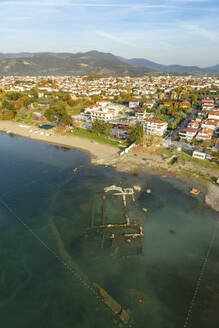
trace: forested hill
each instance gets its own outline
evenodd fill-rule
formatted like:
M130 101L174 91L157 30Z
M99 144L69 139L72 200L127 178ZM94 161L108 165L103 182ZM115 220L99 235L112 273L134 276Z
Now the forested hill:
M115 76L141 76L153 70L150 69L129 64L122 61L117 57L111 54L106 53L102 53L95 51L90 51L92 52L73 54L67 53L52 53L26 54L28 53L20 54L7 54L0 54L0 74L3 75L58 75L77 75L81 76L88 75Z
M219 74L219 65L203 68L196 66L170 65L164 65L142 58L138 58L128 59L114 55L110 53L106 53L95 51L90 51L83 53L49 53L9 53L4 54L0 53L0 75L52 75L56 76L65 75L77 75L81 76L88 75L111 76L142 76L151 72L186 74Z

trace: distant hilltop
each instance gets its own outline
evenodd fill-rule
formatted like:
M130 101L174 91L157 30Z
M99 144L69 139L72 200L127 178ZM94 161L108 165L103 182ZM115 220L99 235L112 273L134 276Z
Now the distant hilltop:
M150 73L159 73L196 74L219 74L219 64L211 67L203 68L196 66L168 65L162 65L143 58L138 58L128 59L116 56L110 53L106 53L95 51L91 51L83 53L54 53L50 52L42 53L0 53L0 75L51 75L57 76L66 75L76 75L83 76L87 75L112 76L143 76Z

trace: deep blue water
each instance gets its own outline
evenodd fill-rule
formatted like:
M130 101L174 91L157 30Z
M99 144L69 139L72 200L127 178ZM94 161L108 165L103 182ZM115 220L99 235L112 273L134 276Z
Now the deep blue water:
M183 327L187 316L204 260L212 241L209 257L206 263L198 291L191 310L187 327L200 328L219 328L218 308L219 298L219 230L215 230L218 218L218 214L206 206L201 195L196 198L189 195L189 186L173 179L165 179L158 176L144 175L135 176L116 172L111 168L91 166L88 155L76 150L70 150L0 133L0 309L1 327L8 328L44 327L48 328L89 327L126 327L115 314L97 296L93 283L97 283L103 288L125 309L130 310L130 320L128 326L136 327L165 328ZM103 188L113 184L128 188L139 183L143 191L136 196L136 201L128 200L128 210L130 218L135 219L142 224L145 236L143 240L144 254L139 254L137 241L127 245L119 244L112 248L109 240L104 240L104 249L100 248L99 236L91 233L87 230L92 220L97 224L101 223L102 199ZM122 222L123 212L121 197L109 196L106 202L107 223ZM153 191L149 196L145 194L146 187ZM142 213L142 206L149 209L148 214ZM78 171L75 175L72 170L77 167Z

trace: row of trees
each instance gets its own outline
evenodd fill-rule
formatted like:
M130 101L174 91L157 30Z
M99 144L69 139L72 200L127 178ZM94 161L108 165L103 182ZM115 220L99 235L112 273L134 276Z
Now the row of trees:
M110 123L99 120L95 120L92 124L92 132L93 132L98 135L110 136L112 133L112 126ZM132 143L134 142L138 144L141 143L144 134L143 131L143 127L141 124L137 124L129 128L127 132L128 132L129 138L128 138L130 143Z
M101 135L110 136L112 132L112 125L110 123L99 120L95 120L92 124L92 132L96 133L97 135Z

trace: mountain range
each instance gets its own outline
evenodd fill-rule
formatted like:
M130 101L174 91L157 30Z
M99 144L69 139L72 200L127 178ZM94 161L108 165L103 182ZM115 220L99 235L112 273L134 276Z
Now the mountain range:
M219 73L219 64L214 66L203 68L201 68L197 66L193 66L173 65L164 65L153 62L143 58L138 58L128 59L120 58L124 61L129 64L139 66L146 67L155 71L163 72L167 72L174 73L174 72L179 73L191 73L204 74Z
M128 59L114 55L110 53L106 53L95 51L91 51L83 53L54 53L50 52L42 53L30 53L26 52L20 53L0 53L0 75L52 75L56 76L67 75L76 75L83 76L87 75L112 76L142 76L153 72L176 73L215 74L219 74L219 64L211 67L203 68L196 66L168 65L162 65L143 58L138 58Z

